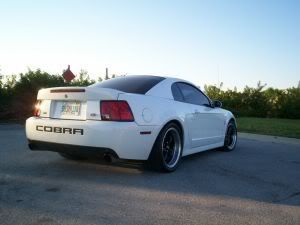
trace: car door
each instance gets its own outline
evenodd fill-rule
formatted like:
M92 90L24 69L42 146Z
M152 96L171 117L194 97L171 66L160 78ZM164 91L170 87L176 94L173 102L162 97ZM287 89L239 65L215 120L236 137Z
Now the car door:
M211 102L207 96L202 93L199 89L187 83L181 82L176 83L176 84L181 92L185 103L187 103L190 109L190 113L186 116L187 126L189 131L190 143L192 148L199 147L207 146L213 144L223 141L224 135L224 128L225 116L219 108L212 107Z

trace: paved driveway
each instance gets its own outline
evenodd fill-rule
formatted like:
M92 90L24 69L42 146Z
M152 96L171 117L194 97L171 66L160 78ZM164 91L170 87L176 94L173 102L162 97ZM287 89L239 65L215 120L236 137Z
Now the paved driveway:
M28 150L23 127L19 125L0 125L0 225L37 224L133 224L137 225L146 224L218 224L222 225L245 224L300 224L300 145L294 144L283 144L250 140L240 138L236 151L228 153L213 151L205 152L186 158L176 172L168 174L145 171L138 167L105 165L98 162L84 161L79 162L71 161L61 158L58 154L49 152L32 152Z

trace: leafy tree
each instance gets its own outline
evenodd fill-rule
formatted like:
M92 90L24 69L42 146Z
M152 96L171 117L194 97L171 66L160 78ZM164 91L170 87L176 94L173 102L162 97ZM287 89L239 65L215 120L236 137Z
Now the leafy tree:
M79 73L79 78L75 78L75 79L71 81L70 85L73 86L88 86L95 83L95 80L91 80L89 76L87 71L82 69L81 69Z
M205 85L204 89L206 93L211 99L223 101L223 107L232 111L237 116L273 117L300 119L300 88L296 87L285 89L284 90L273 88L269 88L265 89L266 85L259 82L255 88L246 86L242 91L237 91L237 88L225 90L223 90L223 82L219 86L211 85ZM6 118L14 118L23 119L31 115L38 91L42 88L66 86L87 86L96 82L90 78L88 72L84 70L81 70L78 76L72 82L65 82L61 75L50 74L39 69L34 71L29 69L26 73L22 73L18 75L13 75L4 82L0 80L0 119ZM102 82L102 80L100 76L97 81ZM104 79L110 79L107 75Z
M87 86L91 84L95 83L95 81L90 79L88 74L86 70L81 70L77 79L75 79L70 83L65 81L61 75L52 75L39 69L34 71L29 69L26 73L20 73L17 80L17 76L12 76L5 84L1 84L0 93L0 118L25 118L31 115L38 91L43 88L53 87L68 86Z
M269 117L289 118L300 119L300 88L291 88L284 90L269 88L265 90L264 89L266 85L258 81L257 87L253 88L246 86L242 92L238 92L237 89L224 91L220 87L212 86L207 86L206 84L204 88L206 93L210 98L215 99L222 100L224 108L231 110L236 116Z

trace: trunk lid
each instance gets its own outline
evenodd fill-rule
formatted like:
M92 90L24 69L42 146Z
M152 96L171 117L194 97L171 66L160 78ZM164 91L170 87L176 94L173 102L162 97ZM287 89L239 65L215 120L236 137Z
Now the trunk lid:
M94 120L101 120L100 111L100 100L118 100L118 95L123 92L112 89L107 88L91 87L59 87L53 88L41 89L38 94L37 98L40 103L40 111L41 109L40 117L46 117L56 119L85 120L89 119Z

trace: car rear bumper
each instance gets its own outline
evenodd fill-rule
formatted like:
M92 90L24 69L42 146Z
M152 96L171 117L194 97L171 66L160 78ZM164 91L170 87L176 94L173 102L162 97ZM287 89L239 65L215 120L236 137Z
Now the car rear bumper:
M108 154L114 157L115 158L119 158L117 154L116 154L114 150L107 148L96 147L84 146L73 145L65 144L60 144L48 142L28 140L28 147L32 150L41 150L57 152L61 153L82 155L91 156L102 156L106 154Z
M140 126L133 122L119 122L99 121L87 120L83 121L73 120L66 120L32 117L26 120L26 135L30 145L33 150L46 150L58 152L74 151L83 153L92 152L98 152L99 154L108 153L114 154L115 157L123 159L142 160L147 160L159 131L159 126Z

